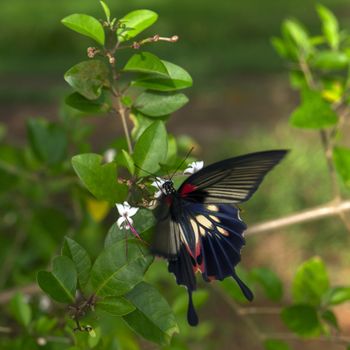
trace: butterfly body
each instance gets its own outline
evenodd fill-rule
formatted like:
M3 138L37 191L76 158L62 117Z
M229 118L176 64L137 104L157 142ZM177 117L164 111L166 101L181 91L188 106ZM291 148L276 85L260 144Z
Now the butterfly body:
M156 214L158 224L153 241L152 248L153 253L166 258L169 262L168 270L175 275L177 284L186 286L189 294L188 321L190 325L197 325L198 319L192 301L192 293L196 288L195 273L200 272L205 281L222 280L232 275L247 299L252 301L253 295L249 288L240 280L235 271L235 267L241 260L240 252L245 242L243 234L247 227L239 215L239 210L236 205L249 199L258 187L266 173L274 167L285 155L287 151L266 151L232 158L209 165L188 177L176 191L172 180L166 180L161 186L162 194L159 199Z

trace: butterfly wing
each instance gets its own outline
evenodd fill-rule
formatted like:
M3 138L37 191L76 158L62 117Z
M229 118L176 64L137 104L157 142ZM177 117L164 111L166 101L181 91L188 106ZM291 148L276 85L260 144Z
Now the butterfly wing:
M235 271L235 267L240 261L240 251L245 243L243 235L246 226L239 216L239 210L232 205L248 200L257 189L264 177L285 155L288 151L269 151L254 153L229 159L209 165L185 180L175 195L163 196L160 203L161 210L167 209L167 218L170 222L170 230L157 230L152 249L156 253L169 259L169 271L175 274L177 283L186 286L189 294L188 321L190 325L195 325L199 322L192 303L192 291L196 289L195 272L201 272L204 280L209 281L217 279L222 280L230 275L234 278L248 300L253 300L253 295L249 288L240 280Z
M212 164L202 169L185 180L179 189L179 193L188 200L196 202L200 202L217 204L230 203L228 204L240 203L248 200L257 189L265 176L288 152L284 150L271 150L273 151L258 152L228 159Z

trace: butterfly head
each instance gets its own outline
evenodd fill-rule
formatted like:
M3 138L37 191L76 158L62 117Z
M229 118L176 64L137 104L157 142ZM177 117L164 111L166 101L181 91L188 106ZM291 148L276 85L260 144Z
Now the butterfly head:
M172 181L170 180L166 180L162 185L162 190L164 191L165 195L170 195L176 193L176 188L175 190L174 185Z

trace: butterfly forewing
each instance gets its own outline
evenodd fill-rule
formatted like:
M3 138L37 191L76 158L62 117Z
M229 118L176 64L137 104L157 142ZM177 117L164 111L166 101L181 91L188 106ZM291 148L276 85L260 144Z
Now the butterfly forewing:
M256 190L266 174L284 157L287 151L271 151L254 153L221 161L208 166L186 179L179 189L180 194L189 185L193 186L193 191L187 194L186 199L196 201L200 200L206 203L213 203L218 204L229 203L231 204L243 202L249 199Z

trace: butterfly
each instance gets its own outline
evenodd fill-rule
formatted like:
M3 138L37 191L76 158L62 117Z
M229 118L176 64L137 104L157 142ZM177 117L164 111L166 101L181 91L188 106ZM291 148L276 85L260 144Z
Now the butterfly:
M159 197L155 215L158 221L151 246L151 251L156 255L168 259L168 270L175 275L177 284L187 288L189 298L187 316L188 323L192 326L198 325L198 318L192 299L192 294L197 288L195 273L200 272L205 281L222 280L230 276L235 280L246 298L251 301L254 295L249 288L238 276L234 268L241 260L241 249L245 243L243 234L247 227L240 217L237 204L247 201L255 192L265 176L286 154L287 150L272 150L244 155L220 161L205 167L191 175L176 190L171 179L163 181L160 187L161 193Z

